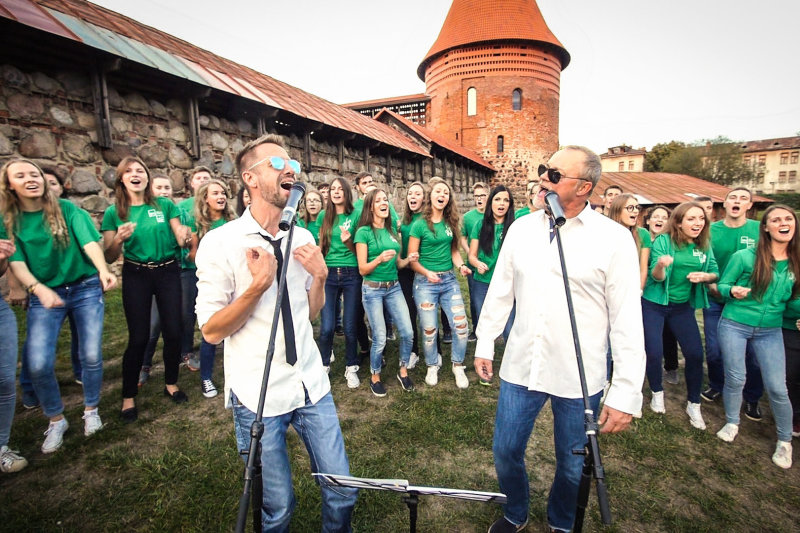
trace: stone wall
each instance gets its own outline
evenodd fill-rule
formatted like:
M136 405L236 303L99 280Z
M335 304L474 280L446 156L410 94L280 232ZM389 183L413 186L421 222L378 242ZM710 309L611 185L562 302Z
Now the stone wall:
M241 183L235 176L235 154L250 140L257 136L256 125L240 117L224 117L205 113L200 103L200 158L190 156L190 135L185 102L180 100L152 97L128 90L109 81L108 87L111 130L113 145L110 149L101 149L97 142L97 127L93 104L91 79L85 74L73 72L30 72L13 65L1 65L0 73L0 163L14 156L25 157L55 168L65 185L65 196L99 218L113 200L114 168L125 156L136 155L145 162L152 174L162 174L170 177L176 197L189 196L188 173L196 165L205 165L230 184L232 193L238 192ZM377 182L388 190L396 208L401 211L406 190L405 183L438 175L454 180L458 201L466 207L470 197L466 180L457 177L443 160L427 160L421 165L408 159L404 176L401 153L390 157L372 153L367 161L365 148L345 143L341 166L339 160L339 142L335 139L318 140L311 135L311 168L304 170L303 180L314 185L340 175L350 178L369 167ZM303 162L304 144L302 133L284 135L292 157ZM386 171L391 158L391 180Z

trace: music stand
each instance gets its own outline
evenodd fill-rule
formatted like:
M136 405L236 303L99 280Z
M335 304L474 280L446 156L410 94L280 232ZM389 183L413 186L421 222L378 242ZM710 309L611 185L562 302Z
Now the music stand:
M403 500L409 508L410 533L416 533L417 509L420 495L429 495L489 503L506 504L506 495L501 493L423 486L410 485L408 480L396 479L382 479L362 478L349 476L320 473L313 473L320 483L336 486L396 492L405 494Z

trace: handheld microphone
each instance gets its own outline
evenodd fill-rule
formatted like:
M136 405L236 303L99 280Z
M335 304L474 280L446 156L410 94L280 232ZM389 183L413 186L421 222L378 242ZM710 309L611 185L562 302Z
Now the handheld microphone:
M545 201L547 208L547 210L552 218L556 226L561 227L566 222L566 218L558 196L553 190L545 194Z
M306 185L301 182L296 182L292 185L289 197L283 211L279 224L279 229L285 231L289 229L296 215L298 206L306 191Z

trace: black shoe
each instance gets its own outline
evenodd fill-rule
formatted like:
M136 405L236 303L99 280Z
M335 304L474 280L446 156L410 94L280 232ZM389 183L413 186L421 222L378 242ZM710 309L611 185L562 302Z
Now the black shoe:
M762 414L758 402L745 402L745 408L744 412L745 416L749 419L757 422L762 420Z
M387 395L386 389L381 381L376 382L371 382L370 387L373 394L377 397L383 397Z
M721 397L721 392L715 390L709 387L701 393L702 399L708 402L713 402Z
M505 517L501 517L490 526L488 533L515 533L523 531L527 525L527 521L524 523L518 526L508 521Z
M184 392L180 390L176 391L171 394L165 387L164 394L172 399L173 403L179 404L184 403L188 401L188 397Z
M446 344L451 344L452 342L452 333L444 333L443 335L442 342Z
M469 334L468 338L468 342L473 342L477 341L477 338L474 332L473 332Z
M336 336L344 336L344 332L342 326L336 326L334 332Z
M403 377L398 372L397 377L398 381L399 380L404 391L413 391L414 387L413 383L409 376Z
M138 418L138 410L136 406L130 408L122 410L120 413L121 420L125 423L130 423L135 422Z

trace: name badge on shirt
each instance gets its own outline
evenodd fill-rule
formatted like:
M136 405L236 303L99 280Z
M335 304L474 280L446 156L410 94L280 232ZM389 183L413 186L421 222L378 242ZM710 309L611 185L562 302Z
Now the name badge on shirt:
M707 257L705 253L701 250L695 249L693 251L693 256L698 258L700 263L703 264L706 262Z
M449 226L447 226L445 232L445 233L448 237L452 237L453 235L452 231Z
M744 248L751 249L755 247L756 243L755 239L753 239L747 236L744 235L740 237L740 241L739 243L740 245L744 245Z
M165 222L165 218L163 212L159 210L155 209L149 209L148 212L148 216L156 219L157 223L163 223Z

